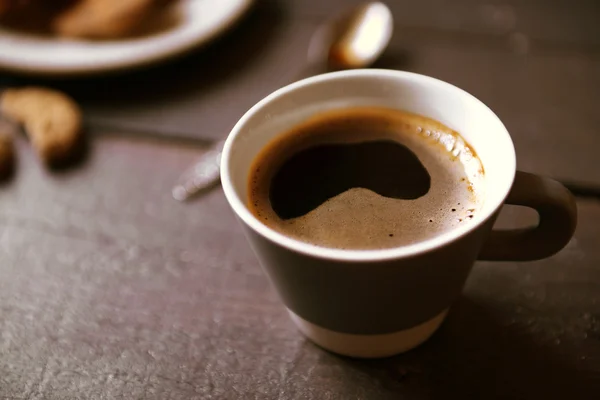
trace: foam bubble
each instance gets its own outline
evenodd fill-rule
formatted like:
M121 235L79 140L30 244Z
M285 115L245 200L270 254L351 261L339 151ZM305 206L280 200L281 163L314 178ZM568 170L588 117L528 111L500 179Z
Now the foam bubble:
M454 147L457 141L455 136L450 134L443 134L440 139L440 143L445 147L448 152L453 152Z

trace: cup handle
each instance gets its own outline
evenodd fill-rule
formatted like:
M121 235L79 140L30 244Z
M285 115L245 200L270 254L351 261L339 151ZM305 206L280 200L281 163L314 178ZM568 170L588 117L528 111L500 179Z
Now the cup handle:
M477 259L493 261L528 261L537 260L551 256L561 250L569 241L573 235L577 224L577 209L574 197L568 189L555 180L517 170L513 186L505 202L507 204L525 206L535 209L539 216L539 222L537 226L527 228L503 230L492 230Z

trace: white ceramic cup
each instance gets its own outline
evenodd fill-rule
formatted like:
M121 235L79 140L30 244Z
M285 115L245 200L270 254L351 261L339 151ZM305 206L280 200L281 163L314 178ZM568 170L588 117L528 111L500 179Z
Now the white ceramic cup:
M573 196L558 182L516 170L515 151L509 134L499 118L483 103L468 93L452 85L430 77L401 71L368 69L337 72L311 77L277 90L250 109L233 128L225 144L221 162L221 176L224 192L262 266L300 331L320 346L343 355L368 358L390 356L413 348L431 336L443 321L451 304L460 294L470 270L477 259L496 260L532 260L547 257L560 250L572 237L576 223L576 208ZM260 222L247 208L248 178L252 162L261 150L275 138L306 119L324 111L357 106L381 106L400 109L432 118L459 132L477 153L485 169L485 197L482 209L473 221L430 239L404 246L382 250L344 250L319 247L284 236ZM535 209L541 218L537 227L504 231L492 230L495 219L504 203L524 205Z

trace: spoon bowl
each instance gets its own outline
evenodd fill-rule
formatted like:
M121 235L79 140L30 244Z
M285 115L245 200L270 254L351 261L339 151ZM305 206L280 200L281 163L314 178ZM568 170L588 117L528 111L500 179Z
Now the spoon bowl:
M322 25L312 37L308 53L308 62L325 61L329 70L337 70L363 68L370 66L376 61L387 47L393 33L393 19L391 11L383 2L370 2L361 5Z

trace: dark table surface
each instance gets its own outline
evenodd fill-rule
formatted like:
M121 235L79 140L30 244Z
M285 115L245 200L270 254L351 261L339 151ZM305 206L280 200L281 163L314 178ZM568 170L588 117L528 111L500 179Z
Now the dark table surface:
M171 199L170 188L180 172L201 154L208 141L223 137L245 110L265 95L292 80L303 67L308 38L320 22L354 0L261 1L238 26L214 44L176 62L125 75L72 81L45 80L0 74L0 87L43 83L71 93L84 107L90 140L89 156L78 167L52 173L42 168L23 139L18 141L19 162L15 178L0 188L0 399L431 399L435 398L596 399L600 390L600 199L579 197L579 225L574 238L564 250L550 259L528 263L478 263L444 325L426 344L404 355L377 361L350 360L321 351L297 333L247 245L219 187L193 202L182 204ZM441 78L466 89L490 105L505 122L514 139L521 169L598 187L600 183L600 3L596 0L433 0L411 1L388 0L396 19L396 37L378 67L409 70ZM533 218L527 210L506 207L499 223L506 225L525 224Z

